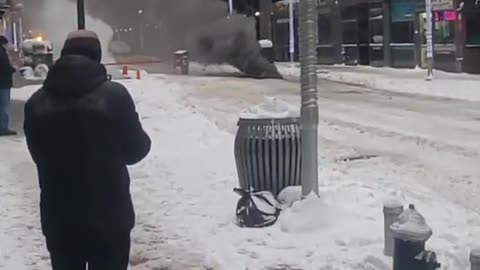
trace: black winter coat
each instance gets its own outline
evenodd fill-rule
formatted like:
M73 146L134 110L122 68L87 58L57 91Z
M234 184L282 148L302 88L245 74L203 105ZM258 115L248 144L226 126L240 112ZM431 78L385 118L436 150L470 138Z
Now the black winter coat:
M10 62L6 49L2 46L0 46L0 90L3 89L11 89L13 84L12 75L15 71Z
M142 160L150 150L151 142L141 125L134 103L129 93L122 85L108 80L104 66L81 56L64 56L52 67L42 88L29 99L25 107L24 129L30 154L37 166L41 195L40 201L42 229L46 236L61 232L92 230L98 232L131 230L134 225L134 211L129 190L130 180L127 165L133 165Z

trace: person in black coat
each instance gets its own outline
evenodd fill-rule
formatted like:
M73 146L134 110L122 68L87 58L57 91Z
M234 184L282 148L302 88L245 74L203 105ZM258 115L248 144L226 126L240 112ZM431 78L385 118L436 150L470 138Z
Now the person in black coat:
M124 86L108 80L105 67L101 64L101 45L95 33L85 30L71 32L66 41L61 56L51 69L42 87L26 102L24 128L28 148L37 168L41 193L40 199L41 223L54 270L85 270L87 262L90 270L120 270L127 269L129 259L130 241L130 233L134 225L134 210L129 189L130 181L127 165L132 165L141 161L150 151L151 141L141 125L133 100Z
M13 83L12 76L15 71L10 62L6 47L8 46L8 39L4 36L0 36L0 136L5 136L16 135L15 131L9 129L9 114L10 100L11 90Z

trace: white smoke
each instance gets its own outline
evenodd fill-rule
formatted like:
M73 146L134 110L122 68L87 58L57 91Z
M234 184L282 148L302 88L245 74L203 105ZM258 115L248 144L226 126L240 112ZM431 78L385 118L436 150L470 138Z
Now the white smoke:
M40 29L45 36L45 38L51 41L54 47L54 57L58 59L66 37L68 33L77 29L77 12L76 5L74 2L67 0L48 0L43 2L42 7L34 14L35 19L33 20L36 29ZM113 58L108 51L108 47L109 43L112 39L114 33L110 26L109 26L99 19L93 18L87 14L86 19L86 28L97 33L102 44L103 54L102 62L109 62L113 61Z

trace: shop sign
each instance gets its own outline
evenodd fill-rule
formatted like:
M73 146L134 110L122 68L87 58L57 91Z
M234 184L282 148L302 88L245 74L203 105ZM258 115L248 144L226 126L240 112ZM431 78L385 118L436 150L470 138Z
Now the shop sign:
M394 0L393 2L392 0L391 11L391 16L392 22L395 22L410 21L414 20L414 16L416 7L416 1L414 0Z
M443 10L449 10L454 9L453 0L431 0L432 4L432 10L436 11Z
M453 10L449 10L445 11L436 11L434 12L435 20L436 22L447 21L456 21L457 19L457 12Z

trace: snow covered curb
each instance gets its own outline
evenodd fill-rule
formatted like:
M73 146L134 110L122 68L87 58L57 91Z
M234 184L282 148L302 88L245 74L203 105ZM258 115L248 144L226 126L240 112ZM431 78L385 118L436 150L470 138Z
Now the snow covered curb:
M322 72L318 74L319 78L341 83L345 83L354 85L363 86L371 89L402 93L439 97L444 98L459 99L473 101L480 101L480 81L464 80L435 79L429 82L422 78L415 78L391 79L384 75L364 74L358 74L351 72Z
M480 101L480 76L461 74L453 74L440 71L435 72L436 75L434 81L425 81L425 70L406 70L386 68L358 67L333 67L323 66L318 68L318 77L329 81L365 87L374 90L379 90L398 93L419 95L453 99L458 99L472 101ZM300 70L298 65L292 68L287 64L282 63L277 65L282 74L286 76L300 78Z

